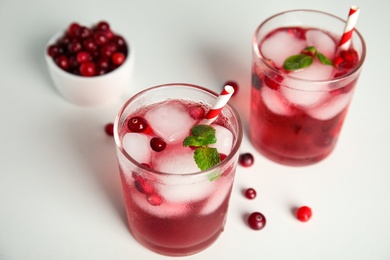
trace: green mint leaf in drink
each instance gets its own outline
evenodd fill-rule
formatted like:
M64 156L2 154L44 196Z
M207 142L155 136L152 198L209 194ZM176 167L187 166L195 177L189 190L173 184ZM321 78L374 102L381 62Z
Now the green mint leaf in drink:
M210 144L216 143L216 139L215 130L214 128L208 125L195 125L191 130L191 135L185 138L183 142L184 147L185 146L196 146L194 147L206 146Z
M200 170L204 171L216 165L220 162L220 156L216 148L206 147L199 147L195 149L194 154L194 158L196 163Z
M288 57L283 64L284 69L288 71L293 71L303 69L308 67L312 64L313 60L313 57L305 54L299 54Z
M313 57L316 55L317 51L317 49L313 46L308 46L310 47L306 47L301 53L301 54L305 54Z
M322 64L326 65L330 65L332 66L333 64L331 60L327 58L324 54L320 53L317 53L316 55L318 59Z

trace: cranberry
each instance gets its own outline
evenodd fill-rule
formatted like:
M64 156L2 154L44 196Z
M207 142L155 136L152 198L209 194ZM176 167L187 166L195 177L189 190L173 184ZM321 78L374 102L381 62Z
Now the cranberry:
M75 37L76 36L76 32L79 28L81 26L77 23L71 23L68 28L67 30L67 34L72 37Z
M112 55L112 60L113 64L117 65L121 65L124 61L125 60L125 56L124 54L120 52L117 52Z
M200 105L192 105L194 106L190 106L188 110L189 111L189 115L196 120L203 119L205 114L205 112L204 108Z
M312 216L312 211L310 207L306 206L301 206L301 207L297 209L296 214L297 219L302 222L307 222Z
M157 194L152 194L147 196L147 199L150 204L154 206L158 206L162 204L162 200L161 196L160 196Z
M293 27L295 28L291 28L288 30L288 34L289 33L293 35L297 38L301 40L306 40L306 30L298 27Z
M280 85L280 84L283 80L283 77L279 75L274 73L271 73L267 75L264 75L264 81L267 86L272 89L277 90L279 89Z
M93 52L97 50L97 46L92 38L88 38L84 40L83 41L83 46L85 50L89 52Z
M162 138L158 137L153 137L150 141L150 145L153 150L157 152L159 152L163 151L166 147L166 143Z
M76 56L72 55L74 56L69 56L69 66L73 71L75 68L77 71L80 64L79 61L78 61Z
M240 154L239 159L239 164L244 167L248 167L252 166L254 162L254 158L252 154L250 153L242 153L244 154Z
M249 199L253 199L255 198L257 194L255 189L251 188L249 188L245 190L245 197Z
M90 54L88 52L82 51L78 53L77 54L77 60L79 63L83 63L83 62L91 60L90 59Z
M76 39L73 39L68 45L68 51L71 53L76 53L82 50L82 46L80 42Z
M226 159L227 155L222 153L219 153L220 157L220 161L224 161L222 160Z
M253 73L252 74L252 84L253 88L254 88L258 90L260 90L263 84L261 79L257 74Z
M60 51L58 46L56 45L50 45L48 48L47 52L50 57L54 58L60 54Z
M358 57L358 53L353 49L347 49L349 50L344 50L339 53L339 55L334 58L333 63L335 67L343 71L348 71L354 68L357 64L359 59Z
M112 38L114 39L110 40L118 46L118 48L123 49L126 47L126 43L123 37L118 35Z
M236 95L239 89L238 83L234 81L227 81L224 85L224 86L228 85L232 87L233 87L234 91L232 96Z
M140 176L133 172L132 175L134 179L134 184L136 188L138 191L147 195L149 195L155 192L153 185L147 179Z
M102 45L106 44L108 41L108 39L105 34L101 31L97 31L93 36L95 44L99 46Z
M104 129L106 134L110 136L113 136L113 131L114 125L113 123L109 123L105 125Z
M250 214L247 221L249 226L249 227L255 230L260 230L264 228L266 224L266 219L263 214L262 214L259 212L254 212Z
M79 68L80 75L87 77L90 77L95 75L96 73L96 67L95 63L94 63L90 61L85 61L87 62L82 63Z
M76 32L76 36L81 39L85 39L91 36L92 35L92 31L88 28L84 26L80 26L77 30Z
M138 116L134 117L132 117L128 122L127 124L130 131L132 132L136 132L138 133L143 132L147 129L148 125L147 121L143 118Z
M61 55L56 58L56 63L60 68L64 70L68 70L69 68L69 60L65 55Z
M102 68L106 70L109 68L109 60L106 58L100 58L96 63L96 65L100 68Z
M102 31L110 29L110 27L108 23L109 22L104 21L100 21L96 26L96 29L100 30L104 30Z

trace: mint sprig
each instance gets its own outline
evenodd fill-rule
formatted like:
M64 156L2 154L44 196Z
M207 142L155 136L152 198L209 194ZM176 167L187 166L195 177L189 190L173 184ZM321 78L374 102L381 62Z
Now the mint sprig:
M208 169L216 165L220 162L220 156L216 148L208 147L208 145L213 144L217 141L214 128L208 125L195 125L191 130L191 132L189 136L185 138L183 142L183 146L189 146L196 147L194 151L194 159L199 169L203 171Z
M316 57L322 64L327 65L333 65L332 61L323 54L319 52L318 51L314 46L310 46L305 48L299 54L290 56L284 61L283 68L288 71L293 71L308 68L313 62Z

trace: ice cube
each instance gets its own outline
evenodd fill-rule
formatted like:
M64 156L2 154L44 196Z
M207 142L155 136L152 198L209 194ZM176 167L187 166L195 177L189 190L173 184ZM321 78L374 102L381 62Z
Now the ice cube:
M231 151L233 143L233 135L230 130L222 126L214 124L210 124L216 131L216 136L217 142L214 144L208 146L211 147L217 148L218 152L227 155L229 155Z
M315 46L318 52L319 52L323 54L332 61L334 57L336 50L336 44L334 40L327 34L321 30L311 29L306 32L306 38L309 46Z
M131 200L135 203L144 211L152 215L157 216L161 218L167 218L175 216L182 216L191 209L189 207L186 203L174 203L164 200L163 200L162 204L158 205L152 205L148 202L147 197L148 196L136 190L133 190L132 193Z
M172 145L160 152L153 154L153 168L158 171L168 173L179 174L183 174L199 172L200 170L194 160L194 150L188 147L184 147L180 144Z
M189 202L193 202L205 199L209 196L215 188L215 182L211 181L205 175L205 180L201 182L193 183L181 183L182 176L173 176L170 181L171 183L170 185L164 184L157 184L156 187L160 192L165 201L172 203L176 203L180 202L182 203ZM176 184L172 184L173 181Z
M321 63L315 59L312 64L308 67L304 69L292 72L292 73L288 74L296 78L308 80L325 80L330 79L333 73L333 67L329 65L325 65Z
M164 178L163 183L165 184L157 184L156 186L166 201L175 202L193 201L203 199L208 196L214 188L214 183L210 181L206 175L204 181L193 183L189 183L185 180L186 176L178 175L172 175L168 178ZM194 150L190 148L181 146L180 144L165 149L164 151L157 153L153 156L153 168L156 170L167 173L178 174L185 174L198 172L200 171L193 158Z
M312 117L321 120L327 120L332 118L341 112L349 103L352 97L353 92L351 92L344 94L340 94L336 96L330 98L320 106L308 110L307 113Z
M287 32L283 31L279 31L275 33L270 37L265 39L261 46L261 52L265 58L273 60L275 66L279 68L283 67L283 64L286 59L287 58L293 55L299 54L306 47L306 41L300 40L291 34Z
M286 77L282 83L285 87L282 88L282 94L289 103L302 107L310 107L317 106L330 96L327 91L320 91L314 89L313 90L314 86L311 80L325 80L330 78L333 72L333 67L328 65L324 65L317 61L314 61L308 68L295 72L290 73L291 76L297 78L305 80L299 80L291 78Z
M293 114L292 110L284 99L282 95L277 91L265 86L265 87L261 88L261 92L262 100L269 110L276 114L289 116Z
M189 114L185 106L179 103L175 102L169 102L164 104L157 106L146 113L145 117L155 133L165 140L165 142L169 143L173 143L182 142L189 133L191 128L196 122Z
M216 188L212 194L209 197L205 205L201 210L201 214L205 215L211 213L217 209L224 201L229 192L230 192L232 183L230 179L226 177L221 177L215 180L216 184Z
M145 163L150 164L151 154L150 141L150 137L146 135L138 133L126 133L122 141L124 150L135 160L140 163Z

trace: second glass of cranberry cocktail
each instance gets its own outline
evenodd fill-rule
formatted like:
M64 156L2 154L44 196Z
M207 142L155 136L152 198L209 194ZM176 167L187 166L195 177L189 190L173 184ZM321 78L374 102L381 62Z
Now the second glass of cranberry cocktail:
M320 161L329 155L335 146L355 88L364 60L366 51L364 40L358 31L354 30L351 36L350 44L347 48L339 49L339 43L346 21L332 15L323 12L310 10L294 10L275 15L263 22L256 30L253 40L252 84L251 93L250 136L253 145L264 155L274 161L283 164L296 166L309 165Z
M235 109L228 105L224 106L217 119L209 124L201 124L204 117L218 96L211 91L201 87L187 84L167 84L145 90L132 97L121 109L114 124L114 132L121 179L126 206L129 228L136 240L149 249L164 255L179 256L194 254L210 246L219 236L224 228L238 157L238 151L242 138L242 128L239 116Z

